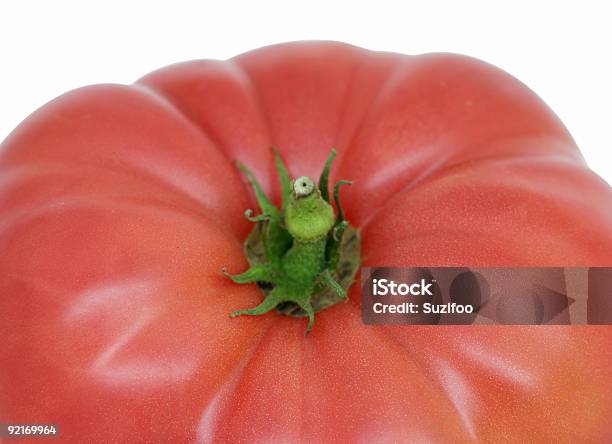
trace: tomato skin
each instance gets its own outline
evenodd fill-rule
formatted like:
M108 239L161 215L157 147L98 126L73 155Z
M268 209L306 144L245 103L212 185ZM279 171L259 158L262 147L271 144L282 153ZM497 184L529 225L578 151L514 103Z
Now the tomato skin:
M246 163L277 202L279 193L270 145L278 146L293 175L317 177L332 145L339 153L331 180L354 180L353 188L342 190L348 219L362 230L364 265L612 266L612 191L586 166L569 133L543 102L513 77L476 59L446 54L411 56L372 52L339 43L303 42L262 48L228 61L195 61L171 66L147 75L132 86L96 85L64 94L31 115L4 141L0 150L0 332L0 418L9 422L56 423L67 441L98 442L270 441L603 442L612 439L612 329L608 326L485 327L374 327L361 324L357 284L351 291L351 302L318 313L315 328L306 340L303 321L271 314L264 317L228 319L234 309L254 306L261 298L256 287L233 285L219 272L224 265L233 273L247 267L240 247L252 224L242 217L245 208L257 208L232 160Z

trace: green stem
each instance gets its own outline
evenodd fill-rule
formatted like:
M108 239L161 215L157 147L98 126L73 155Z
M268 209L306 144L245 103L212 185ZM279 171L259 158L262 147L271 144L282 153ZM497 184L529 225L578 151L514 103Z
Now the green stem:
M274 157L281 184L283 202L280 210L271 203L254 176L246 167L238 163L239 168L245 173L252 187L262 213L254 218L250 209L245 212L246 217L257 224L244 246L252 266L243 273L236 275L225 274L237 284L259 283L269 285L265 298L257 307L235 311L230 316L251 315L261 315L281 306L284 313L309 316L307 335L314 325L315 312L347 298L347 290L352 283L359 264L359 246L355 247L354 242L343 242L344 232L351 227L346 219L339 198L340 187L351 182L339 181L334 188L334 199L338 214L334 215L329 196L329 175L336 152L332 150L321 175L317 187L310 178L303 176L291 181L286 167L279 153L275 149ZM352 240L359 239L352 227Z

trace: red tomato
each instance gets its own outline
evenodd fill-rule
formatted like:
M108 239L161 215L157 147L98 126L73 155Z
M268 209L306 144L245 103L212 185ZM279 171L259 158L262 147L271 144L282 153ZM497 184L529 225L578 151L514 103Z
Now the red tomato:
M413 56L374 52L342 44L316 42L269 46L226 61L194 61L163 68L130 85L95 85L67 93L31 115L4 141L0 154L0 391L0 417L5 422L56 423L65 440L86 442L237 441L278 442L494 442L499 441L604 442L612 435L612 329L606 326L488 327L374 327L361 324L357 286L352 286L351 301L319 312L311 336L304 338L306 321L273 313L260 317L228 318L232 310L255 306L263 297L254 285L234 285L219 272L223 266L236 273L247 268L241 245L252 225L242 216L246 208L256 208L252 195L232 159L249 166L278 203L279 191L270 145L278 146L292 174L317 178L332 147L339 150L331 180L354 180L354 187L342 191L349 220L362 231L364 265L612 266L612 194L609 186L588 169L569 134L556 116L526 86L493 66L464 56L437 54Z

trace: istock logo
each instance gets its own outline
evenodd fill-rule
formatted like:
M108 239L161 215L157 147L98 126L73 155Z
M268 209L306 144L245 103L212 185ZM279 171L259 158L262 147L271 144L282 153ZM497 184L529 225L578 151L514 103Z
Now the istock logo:
M426 296L433 296L430 288L436 280L433 280L428 283L425 279L421 279L419 283L410 283L412 284L403 283L397 284L394 280L380 279L373 279L372 283L373 287L373 295L385 296L386 295L402 296L409 295L417 296L421 295Z

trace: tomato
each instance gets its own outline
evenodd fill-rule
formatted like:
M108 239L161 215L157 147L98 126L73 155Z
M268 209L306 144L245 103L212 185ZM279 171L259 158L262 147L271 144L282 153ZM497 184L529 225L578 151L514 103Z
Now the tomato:
M94 85L66 93L32 114L3 142L0 154L0 313L0 416L4 422L57 423L61 437L72 442L248 441L267 442L497 442L604 442L612 437L612 329L607 326L364 326L360 318L358 285L352 286L349 302L320 311L310 337L304 338L306 321L277 314L229 319L233 309L255 306L263 297L255 285L236 285L221 274L222 266L237 273L248 266L241 245L253 225L242 214L256 202L233 159L249 166L276 203L280 198L271 145L278 147L292 175L318 177L332 146L339 152L331 178L352 180L355 185L342 191L346 216L361 231L364 266L456 265L461 266L612 266L612 193L609 186L588 169L568 131L540 99L513 77L490 65L465 56L442 54L408 56L370 51L338 43L304 42L266 47L226 61L201 60L174 65L149 74L132 85Z

